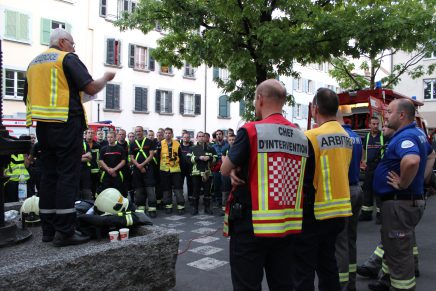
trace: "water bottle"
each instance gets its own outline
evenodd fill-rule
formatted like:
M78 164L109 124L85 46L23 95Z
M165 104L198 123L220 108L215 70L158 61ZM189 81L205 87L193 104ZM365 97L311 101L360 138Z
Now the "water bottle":
M23 174L21 174L19 179L18 190L18 197L20 202L23 202L27 197L27 183Z

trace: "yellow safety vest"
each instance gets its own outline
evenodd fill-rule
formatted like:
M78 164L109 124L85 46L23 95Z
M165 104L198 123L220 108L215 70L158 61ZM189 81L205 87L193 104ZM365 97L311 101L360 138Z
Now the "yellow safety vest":
M161 143L161 151L160 170L163 171L168 172L168 171L172 173L181 172L180 163L180 158L178 154L180 146L180 144L177 140L173 140L172 143L172 148L171 159L170 161L170 156L168 144L166 140L162 140Z
M313 146L315 154L315 170L313 183L315 190L315 198L314 213L317 220L322 220L340 217L352 216L351 208L348 172L352 154L352 142L348 135L341 125L336 121L330 121L323 124L319 127L305 132Z
M68 52L61 51L55 48L50 48L36 57L30 64L26 74L28 85L28 92L26 102L27 111L26 122L27 126L32 126L32 121L55 122L66 122L68 118L70 97L70 93L68 84L63 67L63 61Z
M11 181L18 181L20 180L20 176L23 175L24 179L24 180L28 180L30 176L25 166L24 161L24 156L23 154L20 154L16 155L11 155L11 161L8 166L4 171L4 176L10 180Z

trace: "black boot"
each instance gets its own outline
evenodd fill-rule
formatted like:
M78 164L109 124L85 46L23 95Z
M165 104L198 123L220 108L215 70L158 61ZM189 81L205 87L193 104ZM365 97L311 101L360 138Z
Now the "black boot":
M374 253L378 250L376 249L371 255L366 262L365 262L361 265L357 266L357 273L361 276L370 278L375 279L377 278L382 265L382 259L377 255Z
M57 247L61 247L71 245L75 245L85 243L89 241L90 237L81 233L82 232L76 231L75 231L73 235L68 236L62 233L58 232L56 232L53 240L53 245Z
M193 215L198 215L199 213L198 209L199 205L199 200L197 199L193 199L193 207L191 213Z
M385 274L380 278L380 279L375 282L371 283L368 284L368 288L373 291L389 291L390 289L390 280L389 275Z
M358 221L371 221L372 219L372 212L366 211L361 211L361 214L359 216Z

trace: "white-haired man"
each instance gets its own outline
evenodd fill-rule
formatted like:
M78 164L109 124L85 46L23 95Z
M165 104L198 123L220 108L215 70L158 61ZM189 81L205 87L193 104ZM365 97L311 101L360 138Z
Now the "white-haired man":
M107 82L114 78L115 73L107 72L99 79L93 80L86 67L75 53L75 44L71 35L63 29L54 29L50 36L50 47L31 61L26 74L25 93L25 99L27 110L27 126L31 125L33 121L37 121L36 134L42 150L41 160L42 170L40 197L40 215L43 234L42 241L47 242L53 241L54 246L63 246L84 243L90 238L75 231L76 213L74 205L79 180L82 146L82 134L86 126L86 119L80 96L82 91L90 95L94 95L103 89Z

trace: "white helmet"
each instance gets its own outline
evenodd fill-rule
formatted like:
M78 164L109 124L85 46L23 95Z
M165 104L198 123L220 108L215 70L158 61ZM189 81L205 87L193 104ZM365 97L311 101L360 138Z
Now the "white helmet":
M23 218L23 213L25 222L31 223L35 223L40 221L39 214L39 197L38 197L34 195L31 197L26 199L23 203L21 207L20 212Z
M129 203L128 199L122 196L118 190L114 188L107 188L98 195L95 201L94 205L97 210L104 213L109 214L116 214L123 211L126 211Z

